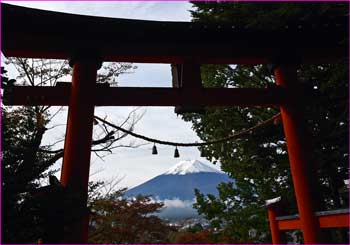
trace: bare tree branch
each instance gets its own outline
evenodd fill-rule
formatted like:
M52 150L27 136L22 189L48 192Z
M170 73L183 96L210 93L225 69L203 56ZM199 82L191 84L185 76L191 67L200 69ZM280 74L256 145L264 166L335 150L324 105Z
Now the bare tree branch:
M53 127L48 127L47 130L50 130L57 127L66 126L66 124L57 124L55 125L51 126Z
M21 58L10 58L5 61L6 64L13 64L19 73L18 79L20 79L24 84L28 84L31 86L52 86L56 84L58 80L70 74L71 70L68 66L68 62L60 60L35 59ZM118 131L100 122L98 129L100 130L94 130L95 135L99 135L97 139L93 139L92 144L92 150L96 156L101 159L105 156L99 153L104 152L108 154L113 154L113 149L120 147L138 147L133 142L128 145L124 144L118 146L116 142L121 140L127 136L127 134ZM131 70L136 68L130 63L107 63L98 73L97 82L116 84L118 76ZM34 106L35 110L38 128L42 128L46 133L48 129L52 129L63 125L61 124L55 125L49 128L44 127L51 121L62 111L63 107L60 108L49 116L49 112L50 106ZM53 155L49 162L54 162L60 159L63 155L63 149L50 150L50 148L64 141L63 138L49 145L38 147L40 152L51 154ZM136 122L138 122L143 115L139 116L136 115L137 108L130 112L126 119L122 122L121 126L129 125L129 129L132 130ZM42 137L40 137L40 142L41 144Z

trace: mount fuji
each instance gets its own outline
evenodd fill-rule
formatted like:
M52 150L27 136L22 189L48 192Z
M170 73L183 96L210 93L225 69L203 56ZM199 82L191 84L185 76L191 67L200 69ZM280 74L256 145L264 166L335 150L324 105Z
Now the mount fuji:
M137 194L148 195L152 195L152 197L158 200L173 200L175 199L183 201L191 201L195 198L194 189L199 189L202 194L211 194L217 196L218 192L216 188L219 183L224 182L233 182L235 181L223 172L208 164L195 160L187 160L185 161L181 161L162 174L155 177L144 183L129 190L125 193L126 197L131 197L139 195Z

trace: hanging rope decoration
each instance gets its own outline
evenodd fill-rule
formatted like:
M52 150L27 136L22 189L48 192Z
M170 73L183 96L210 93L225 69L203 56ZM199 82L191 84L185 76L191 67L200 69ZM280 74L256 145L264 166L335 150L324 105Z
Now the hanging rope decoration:
M223 138L211 141L190 143L175 142L159 140L135 133L113 124L97 116L94 116L95 119L111 127L121 131L130 135L137 138L150 142L154 143L152 150L152 154L158 154L157 149L155 144L175 146L174 158L178 158L180 156L177 146L186 147L190 147L203 146L215 144L224 142L239 138L248 134L259 128L263 127L271 123L278 124L281 119L281 114L279 113L272 117L252 127L237 133L228 136Z
M158 154L157 149L155 143L154 144L152 150L152 154L155 155L157 155Z

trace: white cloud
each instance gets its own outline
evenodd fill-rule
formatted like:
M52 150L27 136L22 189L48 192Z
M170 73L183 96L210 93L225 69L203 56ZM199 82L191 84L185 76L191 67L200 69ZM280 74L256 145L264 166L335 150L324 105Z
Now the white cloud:
M192 206L195 200L185 200L185 201L178 199L165 199L167 200L163 200L165 207L170 208L186 208L191 207L192 209Z
M172 219L191 218L198 217L199 215L196 209L193 208L193 204L196 200L189 200L169 199L165 199L167 200L162 200L162 201L165 205L161 212L157 214L159 217Z

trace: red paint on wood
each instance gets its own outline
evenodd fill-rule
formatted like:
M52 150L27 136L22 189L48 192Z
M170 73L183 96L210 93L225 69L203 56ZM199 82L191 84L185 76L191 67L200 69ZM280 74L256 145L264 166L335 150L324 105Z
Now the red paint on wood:
M64 149L64 155L61 176L61 181L63 185L74 191L78 194L87 195L89 175L92 135L94 108L94 91L98 66L96 62L83 61L79 61L74 64L72 80L71 95L69 105L67 125ZM88 220L85 216L83 219L74 224L69 227L69 233L65 239L64 243L86 243L88 231ZM86 198L81 205L86 207Z
M278 214L278 212L275 206L276 205L272 205L268 207L268 214L270 225L271 234L272 238L272 243L275 244L281 244L282 242L282 235L280 230L279 229L278 225L278 221L276 221L276 218Z
M311 164L311 160L310 156L311 152L308 144L302 111L302 107L296 103L295 105L281 106L281 113L286 140L287 142L289 159L293 180L294 187L300 218L301 226L305 243L318 243L320 234L318 220L314 215L311 194L311 188L309 178L313 177L308 175L307 167ZM287 89L295 87L297 82L296 67L293 65L282 65L275 70L275 77L277 85Z
M350 214L337 214L333 215L330 215L318 217L318 218L320 225L321 228L329 228L346 227L350 227Z
M350 214L334 214L332 215L328 215L317 217L318 220L321 228L335 228L346 227L350 227ZM301 229L301 224L299 219L289 219L285 220L282 220L276 221L278 224L278 229L281 230L292 230Z
M290 220L283 220L277 221L278 225L278 229L281 230L294 230L301 229L301 224L299 219L294 219Z

